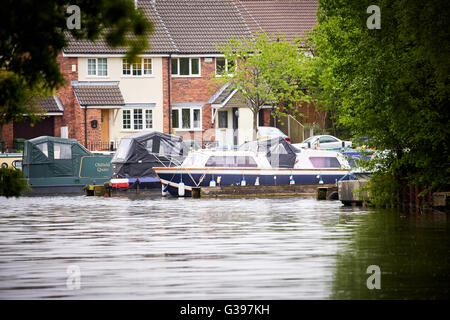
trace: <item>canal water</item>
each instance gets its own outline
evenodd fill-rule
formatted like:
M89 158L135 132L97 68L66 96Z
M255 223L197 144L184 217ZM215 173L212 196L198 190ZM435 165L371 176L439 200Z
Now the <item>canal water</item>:
M450 279L450 222L446 214L412 214L395 211L345 207L338 201L318 201L308 198L232 199L121 198L75 197L25 197L17 199L0 198L0 299L448 299Z

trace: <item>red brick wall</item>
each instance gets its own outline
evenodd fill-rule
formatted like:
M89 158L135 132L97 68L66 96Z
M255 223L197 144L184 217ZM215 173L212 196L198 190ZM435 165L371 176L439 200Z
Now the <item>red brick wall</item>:
M14 137L13 136L13 123L8 123L10 124L4 124L2 127L2 137L0 140L2 139L5 140L5 148L11 149L14 147L13 142Z
M78 58L70 57L64 57L61 55L58 56L58 62L60 65L60 69L65 79L65 85L57 90L57 94L64 108L64 114L58 125L58 130L55 122L55 131L60 131L60 126L68 126L68 132L69 138L74 138L81 142L82 142L80 133L81 129L81 121L83 114L81 113L81 109L76 99L73 89L70 84L71 81L78 81ZM76 65L76 71L72 72L72 65Z
M170 89L171 103L203 102L202 113L202 133L191 131L187 132L183 131L176 132L177 135L181 136L185 139L201 141L202 139L207 141L214 140L214 135L215 131L212 127L211 116L211 105L207 102L214 94L219 87L213 86L211 80L215 73L215 61L214 57L210 63L205 63L205 58L201 58L201 77L171 77L171 84ZM169 115L167 72L168 58L163 58L163 78L164 104L163 108L164 112L164 132L168 132L169 122L168 113Z
M170 132L169 131L169 94L168 73L170 73L170 66L168 66L169 59L167 58L163 58L162 74L163 88L163 132L166 133L172 133ZM172 91L172 84L170 90Z

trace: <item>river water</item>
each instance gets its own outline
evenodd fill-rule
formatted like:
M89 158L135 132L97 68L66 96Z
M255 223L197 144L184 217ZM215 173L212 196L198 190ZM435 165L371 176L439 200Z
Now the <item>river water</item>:
M17 199L0 198L1 223L0 228L0 299L448 299L450 279L450 223L447 214L411 214L398 211L345 207L338 201L319 201L309 198L221 199L133 198L72 197L24 197ZM380 272L366 270L370 266L376 266ZM377 287L369 290L367 282L372 277L369 282Z

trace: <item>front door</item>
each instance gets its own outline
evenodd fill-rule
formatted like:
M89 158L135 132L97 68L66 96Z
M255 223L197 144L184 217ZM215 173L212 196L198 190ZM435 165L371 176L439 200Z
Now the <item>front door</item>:
M219 146L223 146L230 147L233 145L233 127L232 129L233 121L231 115L230 109L225 109L217 111L216 134L216 141L218 141Z
M107 109L102 109L101 112L101 146L103 150L108 150L109 148L109 110Z

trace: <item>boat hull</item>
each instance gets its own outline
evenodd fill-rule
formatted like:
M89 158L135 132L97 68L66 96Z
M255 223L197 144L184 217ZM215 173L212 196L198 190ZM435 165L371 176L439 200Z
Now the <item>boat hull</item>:
M291 184L291 177L295 184L334 184L348 174L349 170L311 170L291 169L265 170L261 169L255 170L207 170L176 168L154 168L163 186L168 186L168 192L173 195L178 196L179 183L184 182L185 196L191 196L192 187L205 187L210 186L210 181L214 180L217 186L236 186L241 185L244 177L246 185L254 185L258 183L261 185L287 185Z

